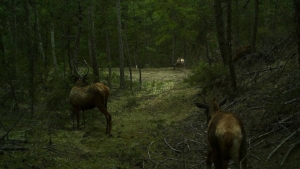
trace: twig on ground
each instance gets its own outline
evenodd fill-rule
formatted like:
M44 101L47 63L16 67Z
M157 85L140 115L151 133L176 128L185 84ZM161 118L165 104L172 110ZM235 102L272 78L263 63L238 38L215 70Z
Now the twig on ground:
M271 152L267 158L268 161L274 153L289 139L294 136L297 132L300 132L300 127L299 129L295 131L291 134L285 139Z
M274 132L280 129L281 128L277 128L277 129L272 130L268 132L258 136L259 137L255 137L249 140L249 142L253 142L260 138L261 138L268 135L269 134ZM296 116L298 113L299 115L299 112L293 115L291 115L284 119L278 122L276 122L280 124L289 120Z
M167 144L169 148L176 152L180 153L181 151L174 148L167 142L166 138L164 138L165 143Z
M251 147L248 148L248 151L255 147L264 142L264 140L261 140L261 141Z
M262 72L273 70L281 68L282 67L276 67L274 68L270 67L270 68L256 71L250 72L248 72L244 75L247 75L254 74Z
M259 157L258 159L258 157L251 154L248 154L248 156L252 157L258 160L259 161L261 161Z
M151 145L155 142L153 141L149 144L148 149L148 156L151 161L150 150Z
M282 161L280 166L284 166L283 165L286 159L289 155L290 153L296 146L297 145L300 143L300 139L298 142L294 143L292 147L290 147L290 148L286 154L283 160Z
M282 104L289 104L299 100L300 98L300 97L296 98L295 98L291 100L284 103Z

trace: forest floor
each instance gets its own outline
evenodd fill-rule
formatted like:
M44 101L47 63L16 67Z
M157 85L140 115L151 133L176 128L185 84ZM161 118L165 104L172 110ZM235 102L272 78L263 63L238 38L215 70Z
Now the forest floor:
M28 131L23 127L22 133L27 132L25 136L16 132L11 134L11 138L19 139L25 137L26 143L16 142L13 147L25 148L18 150L0 150L0 168L88 168L119 169L128 168L132 169L145 168L167 169L180 168L199 169L206 168L205 160L206 156L206 118L201 110L194 106L193 101L195 95L200 89L196 87L192 87L183 81L190 72L186 69L172 70L172 68L150 68L142 70L143 87L141 91L123 91L117 90L112 87L111 94L108 104L108 110L112 116L112 138L105 135L105 117L95 109L84 112L86 127L81 126L79 130L72 129L72 122L69 118L67 110L51 112L54 116L52 120L68 119L61 123L48 124L47 121L36 121ZM280 165L289 148L299 139L299 134L286 142L274 154L268 161L267 156L288 136L293 133L293 130L272 129L276 126L285 125L279 122L291 115L281 116L270 113L264 109L261 105L257 105L258 98L267 88L262 92L260 87L251 87L251 91L245 87L244 95L228 102L223 108L227 111L231 111L240 115L244 121L248 137L248 169L277 169L281 168L292 169L298 169L300 165L300 151L299 146L295 147L282 166ZM138 70L133 69L133 78L136 84L138 80ZM214 97L211 91L207 96L207 99ZM275 120L266 124L264 119ZM230 168L234 168L231 163Z

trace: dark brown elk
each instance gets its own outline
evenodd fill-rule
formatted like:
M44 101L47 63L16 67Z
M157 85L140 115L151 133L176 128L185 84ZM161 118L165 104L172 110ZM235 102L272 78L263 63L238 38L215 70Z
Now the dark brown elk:
M95 108L96 106L105 116L107 124L106 129L106 134L111 135L111 115L108 113L107 108L108 96L109 98L110 91L109 87L101 83L95 83L88 85L86 85L85 80L87 73L84 75L79 77L79 78L76 84L71 90L69 97L69 98L73 113L76 114L77 122L77 128L79 128L80 115L80 111L82 111Z
M204 108L208 123L207 134L208 150L206 162L208 169L211 169L212 162L214 163L215 169L227 169L228 163L231 158L234 161L235 169L247 169L247 164L246 157L247 153L246 136L242 121L239 117L232 113L228 112L221 111L220 107L226 103L226 99L223 99L221 102L217 103L215 98L209 105L197 102L194 99L194 104L199 108Z
M233 62L237 62L238 61L245 56L251 53L251 45L248 45L244 46L236 50L236 55L234 59L233 58Z
M173 71L175 68L182 67L183 67L185 62L186 61L182 58L180 58L178 57L175 64L173 64Z

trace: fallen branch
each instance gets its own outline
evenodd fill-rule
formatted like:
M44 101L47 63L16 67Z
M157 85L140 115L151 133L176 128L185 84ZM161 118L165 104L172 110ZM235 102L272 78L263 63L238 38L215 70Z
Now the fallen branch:
M289 155L291 151L292 151L295 146L296 148L296 144L297 146L300 142L300 140L297 142L291 147L290 148L289 150L282 161L280 166L284 166L283 165L286 159Z
M288 104L298 101L300 98L300 97L293 99L282 104Z
M155 142L153 141L149 144L148 149L148 156L151 161L150 150L150 146Z
M280 129L281 128L276 128L278 129L272 130L257 137L255 137L249 140L249 142L253 142L258 139L263 137ZM290 115L290 116L278 122L279 124L287 121L288 120L289 120L294 117L297 115L294 115ZM300 112L296 113L298 114Z
M256 74L257 73L264 72L277 69L282 68L282 66L278 66L280 67L276 67L274 68L270 67L270 68L256 71L250 72L248 72L244 75Z
M165 143L167 144L169 148L176 152L181 153L181 151L174 148L167 142L166 138L164 138Z
M272 155L281 147L284 143L292 137L298 132L300 132L300 127L299 129L295 131L291 134L285 139L271 152L267 158L268 161Z
M258 159L258 157L251 154L248 154L248 156L252 157L259 161L261 161L259 157Z
M261 141L251 147L248 148L248 151L255 147L264 142L264 140L261 140Z

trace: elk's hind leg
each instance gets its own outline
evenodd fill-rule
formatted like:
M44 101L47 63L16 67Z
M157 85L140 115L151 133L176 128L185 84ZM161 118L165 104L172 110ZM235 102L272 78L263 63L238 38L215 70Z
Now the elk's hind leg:
M111 135L111 127L112 129L111 120L111 116L104 107L97 106L97 107L105 116L107 123L106 130L106 134Z
M206 161L207 169L211 169L212 163L212 153L209 149L208 151Z

